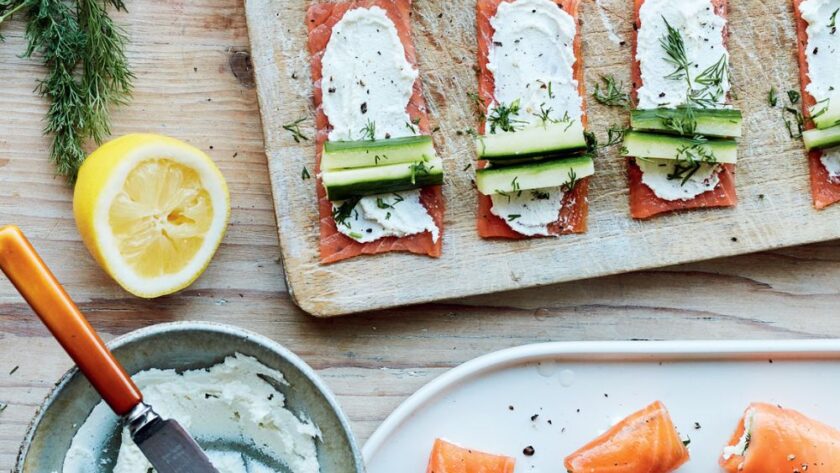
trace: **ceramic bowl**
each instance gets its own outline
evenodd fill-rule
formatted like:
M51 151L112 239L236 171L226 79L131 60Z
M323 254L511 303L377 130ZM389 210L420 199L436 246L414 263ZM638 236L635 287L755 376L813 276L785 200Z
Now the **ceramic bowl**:
M235 327L218 324L197 322L177 322L144 328L113 340L108 346L130 374L153 368L184 370L207 368L223 361L228 356L238 353L254 357L267 366L282 373L290 385L281 390L286 398L286 407L297 415L303 415L313 421L322 432L322 440L317 441L317 453L322 473L362 473L364 469L361 456L346 419L332 394L312 369L296 355L270 339ZM73 368L63 376L45 400L30 426L20 450L15 472L20 473L60 472L72 439L94 407L101 399L77 368ZM108 449L113 456L116 449Z

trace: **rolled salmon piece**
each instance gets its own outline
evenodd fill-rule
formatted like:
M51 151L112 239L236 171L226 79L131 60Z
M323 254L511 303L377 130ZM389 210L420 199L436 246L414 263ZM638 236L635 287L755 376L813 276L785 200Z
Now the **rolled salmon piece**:
M430 457L426 473L514 473L515 460L509 457L481 452L460 447L441 439L436 439Z
M566 470L570 473L667 473L674 471L689 460L689 451L677 431L665 406L661 402L657 401L652 404L622 420L606 432L567 457L565 461Z
M765 403L753 403L747 408L732 437L721 455L720 464L727 472L734 473L829 473L840 472L840 431L808 417L797 411Z

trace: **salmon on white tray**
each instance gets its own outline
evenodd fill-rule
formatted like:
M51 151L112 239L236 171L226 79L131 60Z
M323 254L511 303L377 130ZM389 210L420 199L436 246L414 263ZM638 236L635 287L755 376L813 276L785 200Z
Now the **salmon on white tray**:
M594 174L594 163L587 143L581 37L578 19L580 0L477 0L477 19L479 90L475 100L480 116L475 144L479 164L476 173L476 186L479 193L478 232L481 237L515 239L586 232L589 177Z
M322 264L334 263L361 255L400 251L435 257L441 256L444 202L442 193L443 163L432 144L428 115L421 88L410 28L411 0L359 0L337 3L317 3L310 7L306 19L309 35L308 43L314 87L313 96L316 108L317 184L320 218L320 252Z
M445 373L410 397L384 421L363 448L368 473L560 472L587 473L690 473L737 472L741 462L745 472L805 472L833 472L837 469L818 469L819 462L835 467L840 411L836 407L836 393L840 387L840 340L757 342L753 341L597 342L551 343L519 347L483 356ZM745 421L755 443L737 450ZM809 464L807 470L787 460L791 454ZM733 452L723 462L722 452Z

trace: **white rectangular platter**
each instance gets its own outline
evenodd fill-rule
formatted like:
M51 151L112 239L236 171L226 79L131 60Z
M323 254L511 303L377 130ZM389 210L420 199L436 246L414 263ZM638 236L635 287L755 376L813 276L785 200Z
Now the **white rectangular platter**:
M440 128L433 136L448 173L444 188L447 203L443 255L439 260L399 253L360 258L328 266L318 263L319 224L314 179L302 180L302 171L314 169L315 147L311 141L296 143L282 125L306 117L301 129L311 138L314 125L304 14L311 0L245 0L271 180L288 289L299 306L315 316L328 316L575 280L840 238L840 206L817 212L811 205L806 155L799 140L789 138L780 108L771 109L766 100L771 85L780 91L799 90L791 0L731 0L729 40L735 105L745 113L746 136L742 141L736 179L740 202L737 207L675 214L640 223L629 217L626 165L615 149L602 154L596 162L596 175L591 182L589 230L588 234L514 242L481 240L475 231L476 193L472 183L474 168L464 169L474 158L468 135L457 133L476 125L467 93L476 90L475 0L414 0L412 22L420 70L433 125ZM601 74L613 74L628 87L631 61L632 0L600 0L583 2L581 14L586 85L590 95ZM610 125L628 123L627 111L598 105L588 97L591 129L603 140Z
M442 437L466 447L514 457L517 463L516 472L540 472L563 471L563 458L609 428L612 424L658 399L665 404L683 438L690 438L691 461L679 469L679 473L710 473L722 471L716 462L749 403L760 401L795 409L822 422L840 428L840 411L837 407L836 393L840 388L840 340L824 341L734 342L701 341L544 343L502 351L474 360L441 376L419 391L395 411L370 438L364 450L368 473L423 473L434 438ZM526 446L533 446L536 453L529 457L522 454Z

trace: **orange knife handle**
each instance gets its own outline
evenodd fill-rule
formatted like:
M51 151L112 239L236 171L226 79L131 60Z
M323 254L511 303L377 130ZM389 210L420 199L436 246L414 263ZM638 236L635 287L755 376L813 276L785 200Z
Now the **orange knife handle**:
M142 395L130 377L94 330L20 230L14 226L0 227L0 267L20 293L77 365L93 386L115 413L123 417L142 401Z

